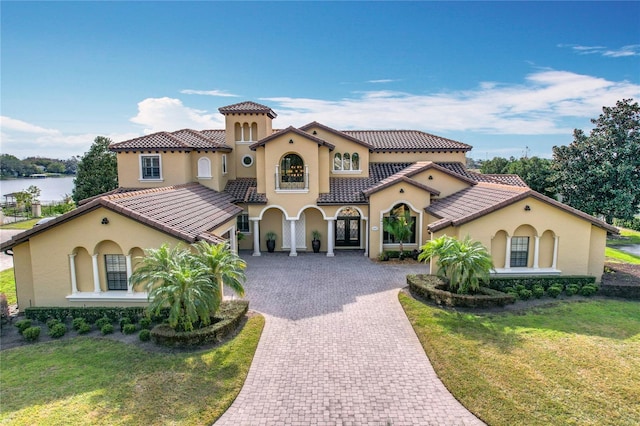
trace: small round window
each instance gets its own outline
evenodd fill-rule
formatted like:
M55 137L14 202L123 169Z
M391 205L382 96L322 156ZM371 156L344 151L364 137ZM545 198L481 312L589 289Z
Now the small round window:
M252 166L254 161L252 156L250 155L245 155L244 157L243 155L242 162L243 166L248 167Z

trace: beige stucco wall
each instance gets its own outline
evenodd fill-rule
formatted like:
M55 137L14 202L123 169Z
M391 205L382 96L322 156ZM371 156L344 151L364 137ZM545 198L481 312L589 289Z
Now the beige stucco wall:
M120 187L137 188L147 188L168 186L182 184L192 181L192 177L196 172L192 172L192 166L191 153L187 152L155 151L150 152L117 152L118 172L118 182ZM157 181L141 180L141 155L159 155L161 159L161 173L162 179Z
M471 186L471 184L465 181L439 170L432 168L412 176L410 178L439 191L441 193L433 198L443 198L453 194Z
M318 127L313 126L306 131L311 134L315 131L315 136L327 141L334 145L335 149L331 153L328 159L327 170L331 172L331 176L347 177L351 176L356 177L369 177L369 169L368 167L370 154L368 148L362 145ZM352 171L333 171L333 160L336 153L342 154L347 153L352 154L357 153L360 159L360 172Z
M14 248L17 285L20 307L24 302L27 307L30 299L33 306L106 306L122 304L114 302L69 302L65 297L71 294L71 278L69 255L76 252L76 274L79 291L94 291L91 255L97 254L101 288L106 291L104 264L104 254L130 254L135 257L141 254L143 248L154 248L166 243L173 245L179 242L176 238L155 230L119 214L103 208L99 208L32 237L28 243L21 244ZM110 223L102 226L101 221L106 217ZM31 263L31 259L38 261Z
M249 146L254 143L273 133L272 126L272 119L263 113L237 113L239 114L225 114L225 140L227 145L233 148L233 152L228 154L229 178L232 179L244 177L254 177L258 176L256 153L250 150ZM254 128L250 138L245 130L244 142L237 127L244 125ZM248 167L243 165L242 160L245 155L250 155L254 160L253 166Z
M459 162L465 165L466 161L465 152L383 152L375 152L370 154L369 161L372 162L412 162L423 161L446 162Z

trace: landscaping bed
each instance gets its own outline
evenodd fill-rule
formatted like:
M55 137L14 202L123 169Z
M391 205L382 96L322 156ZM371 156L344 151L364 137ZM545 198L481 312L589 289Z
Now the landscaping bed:
M607 262L605 266L605 272L602 277L602 281L601 285L600 294L612 297L619 297L640 300L640 265L621 263Z
M411 292L423 298L433 300L436 304L448 306L454 306L472 308L490 308L498 306L502 306L515 302L515 296L485 287L480 287L479 294L457 294L446 290L447 284L435 275L419 274L411 274L407 276L407 283Z

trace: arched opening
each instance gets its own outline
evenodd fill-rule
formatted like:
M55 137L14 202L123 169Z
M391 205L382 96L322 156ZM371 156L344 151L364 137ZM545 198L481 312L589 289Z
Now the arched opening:
M360 170L359 155L360 154L354 153L353 152L351 159L351 169L354 170Z
M129 252L131 259L132 272L135 271L139 264L141 263L144 256L144 250L138 247L133 247ZM132 291L145 291L144 284L138 284Z
M408 223L410 226L410 235L401 241L396 241L397 237L383 229L383 244L397 244L401 243L415 244L417 240L417 216L406 203L399 203L395 205L383 219L383 228L386 223L402 220L408 217Z
M200 178L211 178L211 161L206 157L201 157L198 161L197 167L198 173L197 177Z
M93 286L92 259L88 251L83 247L78 247L72 252L75 254L74 261L75 273L77 285L77 290L80 292L92 292L94 288Z
M535 229L529 225L522 225L516 229L511 239L510 262L510 267L514 268L517 267L532 267L533 263L533 241L536 235Z
M334 170L338 171L341 170L342 170L342 157L341 153L335 153L334 156Z
M98 272L100 279L102 291L120 291L128 289L128 280L126 263L126 259L119 245L111 240L106 240L99 243L96 247L94 253L97 257L98 268Z
M491 254L495 269L496 268L505 268L505 255L507 247L507 233L503 230L499 230L496 234L491 241Z
M539 268L553 268L554 255L555 234L552 230L546 230L542 235L539 242Z
M360 247L361 243L361 229L360 231L361 217L359 211L353 207L344 207L338 212L335 224L335 247Z
M303 159L298 154L290 153L282 157L280 164L280 189L306 189L305 168Z

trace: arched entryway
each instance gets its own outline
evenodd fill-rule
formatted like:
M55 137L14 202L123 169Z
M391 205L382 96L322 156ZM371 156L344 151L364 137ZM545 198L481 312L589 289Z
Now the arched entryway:
M361 216L358 210L352 207L343 207L338 213L335 223L335 245L337 248L342 247L361 248Z

